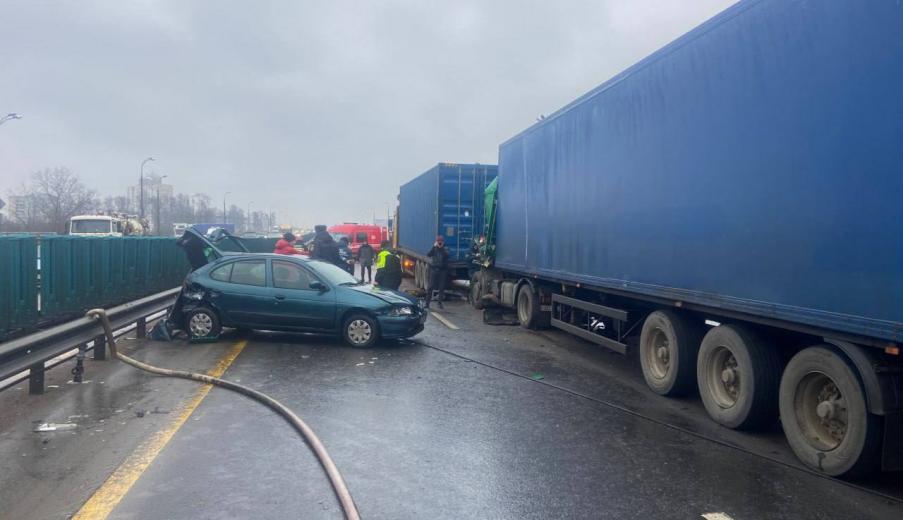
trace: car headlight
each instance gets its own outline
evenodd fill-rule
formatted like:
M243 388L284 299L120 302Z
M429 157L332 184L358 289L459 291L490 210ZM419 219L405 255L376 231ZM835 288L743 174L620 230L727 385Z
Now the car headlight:
M401 306L399 307L393 307L389 312L389 316L408 316L413 315L414 312L412 307L408 306Z

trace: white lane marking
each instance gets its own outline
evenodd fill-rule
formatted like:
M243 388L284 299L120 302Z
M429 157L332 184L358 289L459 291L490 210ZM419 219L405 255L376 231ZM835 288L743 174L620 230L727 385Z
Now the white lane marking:
M734 520L730 516L725 513L721 512L713 512L711 513L705 513L700 516L706 520Z
M455 330L459 330L459 327L454 324L446 318L437 312L434 311L430 313L433 316L450 329Z

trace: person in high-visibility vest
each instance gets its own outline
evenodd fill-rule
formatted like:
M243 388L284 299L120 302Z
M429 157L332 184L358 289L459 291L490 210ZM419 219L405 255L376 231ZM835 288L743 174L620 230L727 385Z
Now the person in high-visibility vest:
M375 285L392 290L397 290L400 286L402 278L401 264L398 257L390 248L390 243L387 241L383 241L380 246L381 249L376 259L376 274L374 279Z

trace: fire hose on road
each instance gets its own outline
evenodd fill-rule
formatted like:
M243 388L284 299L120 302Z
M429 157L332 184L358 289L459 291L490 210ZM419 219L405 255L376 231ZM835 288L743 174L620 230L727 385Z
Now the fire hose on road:
M276 400L263 393L239 384L204 374L156 367L136 360L118 352L111 324L104 309L92 309L85 314L89 317L100 320L104 330L110 352L113 358L118 359L136 368L158 375L186 379L217 386L237 392L253 399L267 406L279 414L294 427L297 432L301 434L318 459L327 475L347 520L359 520L360 516L349 491L338 469L320 440L306 423L288 408Z

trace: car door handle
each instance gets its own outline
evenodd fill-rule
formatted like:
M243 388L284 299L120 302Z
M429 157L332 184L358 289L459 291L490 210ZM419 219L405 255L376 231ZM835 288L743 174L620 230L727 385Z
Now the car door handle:
M283 295L276 295L275 298L277 300L281 300L279 301L285 300L285 296Z

